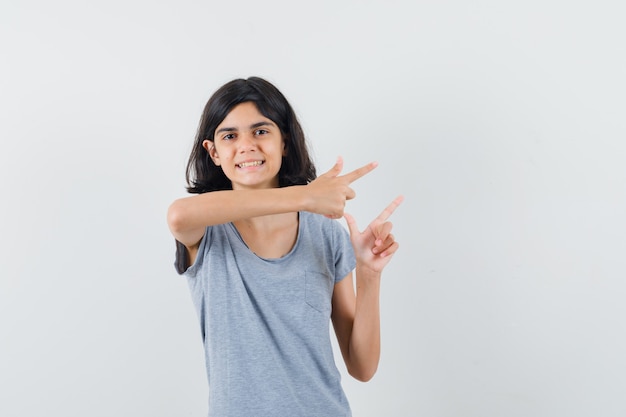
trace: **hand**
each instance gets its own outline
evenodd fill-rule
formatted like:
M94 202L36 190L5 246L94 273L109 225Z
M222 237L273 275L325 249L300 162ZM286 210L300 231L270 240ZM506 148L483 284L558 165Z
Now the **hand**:
M307 185L307 190L309 205L308 211L324 215L329 218L334 219L342 218L344 212L346 201L354 198L356 194L352 188L350 188L350 184L373 170L378 164L373 162L344 175L339 175L343 168L343 161L340 156L335 165L327 172L321 175Z
M349 229L350 237L358 263L376 272L381 272L384 267L388 264L392 256L397 250L399 246L391 233L392 223L387 220L404 199L403 196L399 196L376 217L367 227L363 232L359 232L355 219L350 215L346 213L344 215Z

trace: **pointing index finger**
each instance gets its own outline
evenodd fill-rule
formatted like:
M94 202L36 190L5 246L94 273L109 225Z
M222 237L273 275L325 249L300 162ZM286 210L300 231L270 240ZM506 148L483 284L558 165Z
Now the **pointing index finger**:
M356 180L362 177L371 171L378 166L378 162L371 162L371 163L356 169L342 176L344 178L345 178L351 183Z
M395 210L401 203L404 199L402 195L397 197L382 211L380 215L376 217L375 221L384 222L390 217Z

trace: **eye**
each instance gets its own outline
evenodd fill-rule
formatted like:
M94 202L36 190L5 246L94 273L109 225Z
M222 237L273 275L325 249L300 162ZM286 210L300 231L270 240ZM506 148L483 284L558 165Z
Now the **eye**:
M229 134L224 135L222 139L225 140L231 140L235 138L235 134L231 133L227 133Z
M264 129L258 129L254 132L256 136L260 135L264 135L268 133L268 131Z

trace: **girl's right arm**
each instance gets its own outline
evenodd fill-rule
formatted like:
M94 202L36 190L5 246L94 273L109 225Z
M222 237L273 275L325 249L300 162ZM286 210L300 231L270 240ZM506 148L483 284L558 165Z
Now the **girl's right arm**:
M230 190L209 192L179 199L173 202L168 209L167 220L170 229L176 240L190 248L198 244L202 237L207 226L231 222L246 218L304 210L306 205L304 186L293 186L291 187L251 190Z
M175 238L190 250L199 244L207 226L231 222L243 219L267 215L301 211L307 211L324 215L331 218L340 218L343 214L346 201L355 197L355 192L349 187L352 182L373 170L378 164L370 163L347 174L339 176L344 164L340 157L337 162L330 170L306 185L291 186L278 188L214 191L179 199L173 202L169 208L167 218L169 227Z

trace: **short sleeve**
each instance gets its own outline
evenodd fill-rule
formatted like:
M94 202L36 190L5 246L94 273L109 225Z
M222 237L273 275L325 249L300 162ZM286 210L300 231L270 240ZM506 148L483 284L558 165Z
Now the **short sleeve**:
M334 231L333 229L333 238L335 266L335 276L334 278L335 284L342 280L350 272L356 267L356 260L348 231L335 219L333 222Z
M204 260L204 256L206 252L208 244L207 243L210 239L211 228L207 227L199 245L197 255L195 260L193 264L184 269L181 265L178 259L176 260L175 265L177 272L181 275L185 276L189 278L194 278L201 267ZM177 253L177 258L181 254Z

